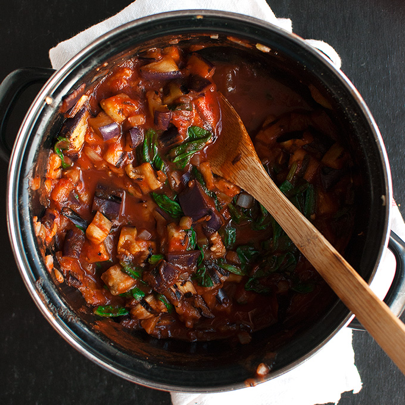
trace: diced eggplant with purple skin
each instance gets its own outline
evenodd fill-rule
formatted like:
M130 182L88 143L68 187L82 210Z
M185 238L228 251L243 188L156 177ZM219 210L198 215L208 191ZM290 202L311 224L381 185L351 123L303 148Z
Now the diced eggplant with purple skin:
M204 232L209 235L216 232L222 227L223 223L223 221L221 217L218 213L211 209L210 209L208 214L212 217L203 225Z
M160 146L164 148L173 146L182 142L183 140L182 136L180 135L178 130L176 126L172 125L173 126L169 126L162 134L161 133L158 139Z
M60 138L67 138L69 141L69 149L73 151L78 152L82 147L84 143L85 139L85 134L87 130L88 126L88 121L87 121L89 114L88 108L84 107L72 118L67 118L59 134Z
M130 140L131 144L129 145L134 149L143 142L144 138L144 128L134 127L129 130Z
M84 231L86 230L88 226L88 222L82 218L70 208L64 207L61 212L65 217L69 219L72 223L80 229Z
M202 297L200 295L196 295L194 299L194 306L198 309L200 310L201 315L207 318L212 319L216 317L212 314L212 313Z
M84 82L82 85L81 85L76 89L67 95L62 98L62 100L61 113L65 113L69 111L76 103L84 93L86 86Z
M321 183L324 190L327 191L332 187L346 174L347 174L347 170L346 168L340 169L334 169L326 166L321 168L320 173Z
M186 172L182 175L181 179L182 183L186 186L190 180L191 178L191 172Z
M284 133L278 137L277 138L277 143L281 143L286 142L293 139L302 139L303 137L303 131L291 131L293 132L288 132Z
M46 228L51 229L53 228L56 217L54 213L50 210L48 208L45 212L44 216L42 217L41 222Z
M217 266L213 266L207 265L207 270L214 285L217 285L221 283L221 281L217 272L218 269L218 272L220 268Z
M221 305L229 301L229 298L224 290L225 289L219 289L216 296L216 300L217 300L220 305L221 303Z
M95 192L93 200L92 212L99 211L109 219L111 220L118 217L121 209L122 197L125 191L121 190L112 188L111 186L98 183Z
M179 267L183 269L192 271L196 268L198 259L202 253L198 250L194 250L192 251L170 252L166 254L166 258L167 262L171 264Z
M194 222L209 214L211 208L207 200L207 196L200 184L196 181L190 183L188 187L178 195L179 202L185 216L188 216L192 218Z
M115 188L103 183L98 183L96 187L95 193L95 197L96 196L103 199L114 201L118 203L121 203L123 197L125 192L124 190Z
M120 127L116 122L112 122L112 123L99 127L99 132L103 139L103 141L107 141L115 137L119 136L121 132Z
M211 84L210 80L198 75L190 75L189 77L188 84L188 88L193 91L198 92L202 92L205 88Z
M121 202L119 202L94 196L92 208L92 211L99 211L109 219L111 220L118 217L119 214L121 209Z
M322 133L316 129L310 126L310 132L314 139L314 141L308 144L303 145L303 149L313 155L316 159L321 160L325 154L330 148L333 145L334 141L325 134Z
M143 280L147 282L153 289L159 293L162 293L175 283L177 279L179 274L179 270L173 265L169 263L164 260L162 260L157 266L150 271L144 272L143 276Z
M158 314L157 311L155 311L147 301L143 298L140 302L140 304L145 310L154 315L156 315Z
M147 80L169 80L181 78L183 74L179 69L175 61L170 56L166 56L159 60L146 65L140 68L141 77Z
M168 129L172 115L172 112L166 109L164 110L155 110L154 113L154 123L155 125L158 130L162 130L164 131Z
M83 232L78 229L73 230L69 229L66 234L63 247L63 257L79 258L85 241L85 236Z

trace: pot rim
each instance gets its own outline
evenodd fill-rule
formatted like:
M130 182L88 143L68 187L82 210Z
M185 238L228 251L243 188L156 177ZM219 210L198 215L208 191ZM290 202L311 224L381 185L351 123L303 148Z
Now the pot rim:
M52 95L54 91L71 70L78 66L81 60L104 44L113 36L122 35L126 30L144 25L150 22L162 21L178 17L203 18L218 17L235 21L247 22L274 31L301 46L305 51L314 55L331 69L345 88L350 92L366 118L369 127L375 138L381 158L386 187L385 204L386 220L384 224L384 239L380 247L377 260L368 282L372 280L382 256L383 250L388 243L392 189L391 176L387 155L381 135L372 115L358 91L341 70L336 68L334 64L323 54L308 44L299 36L292 34L273 24L251 17L231 12L208 10L179 10L148 16L122 25L106 33L87 46L53 74L34 100L23 121L14 144L8 171L7 200L7 223L10 240L15 259L24 282L32 298L44 316L57 332L73 347L86 357L110 372L127 380L155 389L188 392L214 392L225 391L237 388L243 388L242 384L217 387L205 389L163 384L137 377L117 368L112 361L99 353L94 348L78 338L76 334L48 305L46 295L41 294L41 287L30 270L30 265L28 261L20 232L24 225L20 223L19 212L14 208L18 206L18 181L21 176L21 161L29 139L25 135L31 133L33 126L46 102L47 96ZM271 379L283 374L307 360L332 338L335 334L351 321L354 316L348 311L347 315L327 338L295 362L272 373ZM210 30L205 26L200 32Z

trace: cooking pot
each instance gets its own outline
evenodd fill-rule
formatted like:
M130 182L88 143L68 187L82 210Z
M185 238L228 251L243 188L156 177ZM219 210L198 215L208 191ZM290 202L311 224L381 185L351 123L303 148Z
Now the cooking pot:
M181 43L210 42L247 50L287 78L292 83L314 85L334 108L342 132L361 173L362 181L358 211L353 235L347 251L348 260L367 282L371 281L382 257L382 253L388 242L397 259L396 277L385 300L398 317L405 305L404 282L404 244L389 228L391 192L390 170L382 139L375 123L363 100L348 79L323 55L296 36L263 21L231 13L206 11L181 11L156 15L128 23L104 35L87 47L56 72L44 69L23 69L14 72L5 79L0 88L1 152L4 157L9 157L5 135L5 125L15 100L24 87L38 81L47 81L32 104L20 128L10 157L7 202L8 231L16 260L25 284L41 312L66 341L91 360L125 379L154 388L169 390L210 392L241 388L249 382L266 381L287 372L314 354L340 329L350 322L353 316L338 298L327 312L303 328L288 330L270 328L254 333L252 343L245 345L231 344L227 341L193 342L158 340L141 332L132 334L120 329L120 325L110 320L99 322L90 310L83 311L84 301L79 292L63 284L58 284L47 270L34 233L32 217L41 214L42 208L35 194L30 192L30 181L34 170L38 170L64 120L59 110L63 97L83 83L89 84L106 74L113 66L145 49L169 43ZM262 361L270 366L270 373L260 380L255 379L255 370Z

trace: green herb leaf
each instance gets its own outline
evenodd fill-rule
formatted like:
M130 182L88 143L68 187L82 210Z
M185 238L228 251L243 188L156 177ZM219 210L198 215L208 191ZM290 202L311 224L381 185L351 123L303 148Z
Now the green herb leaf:
M315 213L315 209L316 199L314 187L312 184L309 184L305 194L305 201L304 210L303 214L304 214L306 218L310 219L311 216Z
M159 262L164 259L164 255L162 254L158 254L156 255L152 255L148 260L149 263L153 265L158 263Z
M120 264L122 267L122 271L128 275L135 279L141 279L143 270L141 268L137 268L135 269L127 263L121 261Z
M194 229L192 228L188 229L187 228L186 232L188 235L188 245L187 250L195 250L197 243L197 235Z
M293 185L290 181L286 180L280 185L280 187L279 188L282 193L286 195L292 190L293 190L294 186Z
M276 254L278 255L271 254L270 256L266 256L260 264L258 269L253 276L255 278L259 278L267 276L272 273L277 272L284 272L292 269L292 267L296 265L297 259L292 252L287 252L283 254Z
M198 267L203 263L204 259L204 252L203 247L204 249L205 245L202 247L201 247L198 245L195 246L200 250L200 256L198 258L197 263L197 267Z
M211 278L206 267L202 266L197 269L196 273L192 276L192 279L197 281L198 284L203 287L212 287L213 283Z
M212 136L211 132L197 126L189 126L187 133L187 139L179 145L174 147L169 151L168 156L172 162L176 163L178 167L183 169L189 162L192 155L199 151L203 149L210 140Z
M99 316L106 317L114 317L128 315L128 312L129 313L127 309L122 307L117 307L109 305L105 306L98 306L94 311L95 314Z
M206 184L202 174L201 174L195 166L193 166L192 169L192 173L196 180L199 182L203 189L206 194L213 199L216 207L218 211L222 211L222 207L218 200L218 198L215 192L209 190L206 186Z
M165 195L152 192L151 195L153 199L159 207L169 214L174 218L179 218L183 216L184 215L180 206L177 202L171 200L170 198Z
M251 277L246 283L245 286L245 290L250 291L248 290L253 291L260 294L265 294L270 292L270 288L264 286L260 283L260 279Z
M247 273L240 268L234 265L227 263L222 259L221 258L218 262L219 267L232 273L238 275L243 276Z
M157 299L164 303L169 313L171 313L173 311L174 307L163 294L157 294Z
M131 290L130 291L131 294L133 298L137 300L141 300L146 294L141 290L137 287L136 287Z
M62 162L62 168L65 169L70 167L70 165L66 163L64 159L65 159L64 155L62 151L68 149L69 147L69 143L70 143L68 139L64 137L58 137L55 145L54 148L55 153L59 156Z
M314 284L311 283L297 282L292 285L291 289L296 292L304 294L309 293L313 291L315 287Z
M153 166L155 170L163 170L165 165L158 153L158 137L156 132L152 129L148 129L145 134L144 138L144 142L138 147L137 152L137 156L140 163L149 163Z
M259 252L253 247L248 245L242 245L244 246L239 246L236 250L236 252L242 265L243 266L251 263L255 261L257 257Z
M225 229L225 234L223 240L224 244L227 249L231 249L235 243L236 241L236 229L228 225Z

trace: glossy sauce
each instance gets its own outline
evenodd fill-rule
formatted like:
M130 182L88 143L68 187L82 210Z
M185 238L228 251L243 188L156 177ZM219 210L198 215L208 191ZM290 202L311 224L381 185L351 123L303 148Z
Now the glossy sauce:
M263 208L249 197L238 200L244 191L211 173L209 165L209 146L222 133L217 91L221 91L235 107L255 141L259 156L271 176L293 201L343 253L353 222L354 205L350 155L339 143L331 112L267 74L266 70L236 57L225 63L207 59L186 49L171 47L152 51L124 63L95 85L78 94L67 113L63 140L55 141L55 150L50 152L47 173L35 183L46 209L44 218L34 218L38 238L42 244L56 252L49 270L61 271L67 284L79 289L97 316L113 316L126 328L145 331L154 337L193 340L208 340L237 336L241 343L249 343L251 332L273 325L297 325L314 319L330 305L335 296ZM71 124L81 113L70 116L80 102L88 116L82 123L85 133L83 141L78 147L73 143L79 127ZM184 152L190 153L180 163L175 159ZM168 209L162 200L163 196L170 198ZM248 201L248 207L238 205L241 200ZM118 131L110 139L107 130ZM60 142L67 142L64 149L59 148ZM85 220L84 225L78 226L76 221Z

